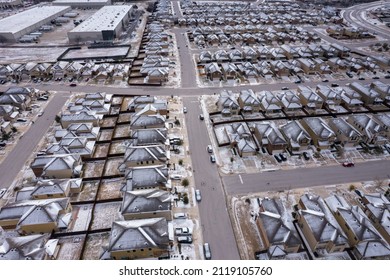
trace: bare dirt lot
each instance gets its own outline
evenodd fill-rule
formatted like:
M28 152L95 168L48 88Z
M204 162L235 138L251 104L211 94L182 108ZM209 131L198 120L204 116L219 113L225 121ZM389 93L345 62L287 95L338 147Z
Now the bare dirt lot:
M110 233L108 232L104 232L106 233L93 234L89 235L86 239L86 242L83 256L82 257L83 260L99 260L100 258L101 253L103 252L102 247L104 246L108 246Z
M91 181L87 182L83 182L83 185L82 190L78 195L74 197L72 195L71 199L72 203L74 201L82 202L80 201L90 201L94 200L97 193L98 186L99 182L97 181Z
M104 163L104 161L94 161L92 162L85 162L83 166L83 178L94 178L101 177L103 173Z
M111 228L112 224L115 220L118 220L118 215L119 217L120 213L121 202L113 202L109 203L102 203L96 204L93 215L93 219L91 227L92 230L101 229Z
M118 125L114 131L113 138L119 138L126 137L130 137L130 127L127 123L126 125Z
M101 141L107 141L112 139L113 129L110 129L106 130L100 130L100 135L98 140Z
M79 260L81 256L82 247L85 240L85 235L77 235L79 236L64 237L60 238L59 241L60 248L58 254L57 259L64 260Z
M107 160L104 172L104 176L113 176L122 174L119 171L119 167L123 162L123 157L120 157L116 158L111 158Z
M95 150L93 155L93 159L94 158L106 157L108 153L109 145L108 143L104 144L96 144L95 146Z
M121 193L120 190L123 184L123 178L119 178L117 179L109 179L111 180L106 179L102 181L100 185L99 190L97 197L97 200L115 199L121 197Z
M126 148L124 141L113 141L115 142L111 142L110 150L109 151L109 155L111 155L123 153L125 152Z

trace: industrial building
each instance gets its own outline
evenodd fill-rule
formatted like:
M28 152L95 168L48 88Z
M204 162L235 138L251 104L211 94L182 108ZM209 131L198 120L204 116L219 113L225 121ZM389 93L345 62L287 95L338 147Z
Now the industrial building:
M133 8L133 5L114 5L112 6L105 6L99 10L89 18L73 29L72 31L68 32L68 38L70 43L77 43L85 41L109 41L119 37L120 34L124 29L126 25L130 19Z
M0 20L0 40L4 42L17 42L19 38L26 34L33 32L37 30L43 25L50 23L50 21L58 17L71 10L71 7L67 6L56 7L54 6L43 6L41 7L36 7L11 16L4 18Z
M112 4L111 0L56 0L52 2L52 5L59 6L70 6L73 8L100 8L107 5L111 5Z

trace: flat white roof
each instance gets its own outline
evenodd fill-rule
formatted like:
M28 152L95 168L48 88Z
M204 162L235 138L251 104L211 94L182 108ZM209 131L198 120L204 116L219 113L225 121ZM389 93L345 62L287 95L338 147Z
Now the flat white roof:
M109 0L56 0L52 2L55 3L67 3L74 4L81 3L79 4L83 3L81 4L88 3L106 3L111 1Z
M36 7L22 12L5 18L0 20L0 32L12 33L16 33L23 30L48 18L59 13L64 12L71 8L68 6L44 6L40 7Z
M113 5L109 6L105 6L100 9L94 14L71 31L69 32L90 32L108 30L114 30L122 20L126 14L130 12L132 8L132 5Z

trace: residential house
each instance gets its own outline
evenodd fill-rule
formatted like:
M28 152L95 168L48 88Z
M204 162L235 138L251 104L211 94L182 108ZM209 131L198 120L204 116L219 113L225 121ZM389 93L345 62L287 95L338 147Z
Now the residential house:
M254 135L258 142L262 147L266 148L269 154L273 154L279 152L283 152L287 147L287 142L283 136L280 131L273 122L261 122L255 124L254 129Z
M362 199L365 205L365 213L372 222L375 227L388 244L390 244L390 203L388 199L384 195L379 193L373 194L365 194Z
M158 258L169 253L170 243L170 239L168 231L168 224L165 218L152 218L148 219L142 219L123 221L116 221L112 224L111 233L107 250L112 259L133 259Z
M224 127L225 131L230 143L231 147L236 148L238 153L242 157L249 156L257 154L257 148L252 138L251 133L246 123L232 123Z
M161 144L166 146L166 148L169 148L169 140L167 134L167 129L165 128L153 128L151 129L138 129L132 132L131 138L133 139L133 143L136 147L137 146L160 145Z
M168 81L169 70L164 68L150 68L152 69L148 70L147 75L144 81L144 83L160 83L160 84Z
M259 56L256 50L251 47L246 47L244 50L244 54L245 60L255 62L258 60L258 56Z
M348 240L341 229L337 221L329 209L326 205L324 200L320 196L305 194L300 199L298 205L298 210L295 212L299 227L311 249L314 252L318 250L325 249L328 253L341 252L348 248L349 248Z
M71 124L66 128L68 129L62 129L56 130L54 136L57 141L59 141L63 138L71 138L75 137L86 138L87 140L94 141L98 139L98 136L100 131L100 127L94 127L92 123L73 123L75 124Z
M234 79L236 79L237 78L239 74L238 73L238 67L233 63L227 62L229 63L222 63L221 66L223 75L225 80Z
M353 248L353 252L358 259L368 259L388 257L390 256L390 246L384 241L379 233L364 212L359 206L350 206L343 197L336 195L325 198L325 201L328 206L341 227L347 236L349 244Z
M363 105L363 101L361 99L361 95L355 91L349 88L345 88L342 88L340 96L341 96L342 100L342 104L346 107L350 108L351 109L357 107L359 107Z
M1 227L10 229L15 228L19 233L23 234L46 233L51 233L52 231L56 231L62 228L67 228L70 218L71 207L69 198L60 198L58 199L36 200L23 201L11 203L3 207L0 212L0 225Z
M334 109L334 107L340 105L342 100L339 92L328 86L323 85L319 84L316 88L316 93L324 100L324 104L326 104L330 109Z
M368 105L375 105L382 104L383 100L381 94L375 90L375 89L368 86L367 87L357 82L352 82L349 87L359 93L363 102Z
M245 88L245 90L241 90L238 98L238 102L242 111L246 112L250 112L251 113L260 111L260 103L255 93L250 89L246 90Z
M51 76L54 78L62 78L67 77L67 72L66 70L68 66L69 62L63 61L58 61L52 66L50 70L51 72Z
M35 235L21 236L14 236L10 235L5 237L0 248L0 260L23 260L21 261L30 260L51 260L56 259L59 249L58 239L49 239L49 234L33 234Z
M240 61L242 61L244 59L244 55L240 50L236 49L232 50L228 53L228 56L231 62Z
M216 62L212 62L205 65L204 69L206 74L207 79L211 80L212 82L214 79L218 79L221 80L222 78L222 73L221 69L217 63Z
M140 190L128 191L124 192L122 204L121 209L121 213L125 220L141 219L156 218L164 218L169 221L172 220L172 199L170 193L166 191L155 189L149 189L147 190Z
M380 81L375 81L370 84L370 87L380 94L380 98L389 104L390 104L390 85L388 84L386 84Z
M300 250L302 245L297 233L292 222L292 219L284 208L284 207L280 199L266 199L268 198L259 200L260 211L256 220L256 224L260 232L263 244L267 251L273 250L277 246L278 246L288 253L296 253Z
M310 88L306 86L299 86L298 89L298 94L300 101L301 104L307 108L312 110L321 109L323 105L323 100L315 91Z
M158 114L156 115L133 115L130 122L130 128L133 130L140 129L165 128L165 122L166 118L163 116Z
M68 127L72 124L79 123L90 123L95 127L99 126L99 122L101 118L101 114L100 116L95 113L96 112L91 111L87 112L83 111L81 112L72 114L68 113L62 113L61 118L61 125L64 129Z
M221 111L222 115L225 116L229 116L238 114L239 110L239 104L237 100L232 91L223 90L222 92L221 90L220 96L217 102L217 106L219 111Z
M384 136L390 140L390 114L388 113L381 113L373 115L373 118L380 124L383 131L382 134Z
M287 112L292 112L297 111L302 109L302 105L299 98L298 97L293 91L286 91L282 93L281 93L279 97L279 98L281 101L283 110Z
M46 154L49 155L72 154L76 154L78 155L83 159L92 157L94 151L95 141L89 141L85 138L75 137L73 138L65 138L61 139L59 143L50 144L46 150Z
M259 93L259 97L261 110L267 113L276 113L280 112L282 108L282 104L280 100L276 95L269 91L263 91Z
M334 142L345 146L354 146L358 145L361 139L361 135L359 131L358 131L351 125L342 118L333 118L328 121L329 125L332 129L336 135L336 137L337 141Z
M0 116L6 121L12 121L19 115L17 107L10 105L0 105Z
M353 127L359 131L362 136L362 140L367 144L380 145L384 144L387 141L384 129L379 122L378 122L373 118L368 115L364 114L360 114L358 115L351 115L347 118L347 122L353 126Z
M168 176L168 167L156 166L154 167L143 167L131 168L126 170L125 175L126 182L121 189L122 192L129 191L144 189L156 189L169 190L171 187L171 182Z
M26 111L30 106L31 102L31 98L27 95L19 94L9 94L5 93L1 95L0 96L0 105L9 105L17 107L18 109L22 111Z
M271 69L275 75L280 76L289 76L290 74L290 69L287 63L283 62L278 60L278 61L270 61Z
M75 154L64 155L63 153L59 155L45 156L36 157L31 164L30 167L34 173L35 176L50 179L55 179L72 178L79 177L81 170L81 159L79 155Z
M322 118L316 117L312 117L314 118L306 118L301 120L301 122L302 126L306 129L312 139L313 143L317 148L324 149L329 149L330 147L334 142L336 138L336 136L332 129L330 128Z
M151 145L149 146L131 146L127 147L125 152L123 165L119 168L122 170L126 167L127 168L139 166L145 166L167 164L169 160L169 152L166 151L164 146L160 145Z
M202 51L199 55L198 62L201 63L209 63L213 61L213 57L210 51Z
M303 127L299 121L295 120L293 120L284 125L280 126L280 130L284 137L287 141L288 145L288 149L292 152L296 152L304 150L307 150L311 142L311 138L309 134Z
M297 60L300 64L301 69L303 70L305 74L312 75L316 74L317 73L316 64L312 59L308 58L298 58Z

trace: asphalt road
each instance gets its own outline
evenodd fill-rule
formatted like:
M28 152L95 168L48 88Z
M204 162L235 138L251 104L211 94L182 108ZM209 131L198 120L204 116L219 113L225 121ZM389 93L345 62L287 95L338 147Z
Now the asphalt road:
M280 170L272 172L266 172L255 174L240 174L224 176L222 178L227 194L244 194L269 191L280 191L299 188L337 184L352 182L356 182L372 180L390 179L390 161L385 160L381 161L373 161L355 164L355 167L329 166L314 168L306 168L290 170Z
M201 113L200 104L197 97L188 97L183 100L188 112L185 117L189 140L192 163L196 188L200 189L202 196L202 201L198 204L204 242L208 242L210 245L213 259L226 260L236 260L240 259L231 223L226 206L225 194L223 189L216 164L210 162L210 153L207 152L206 148L210 143L208 132L204 121L199 120L199 114Z
M0 188L4 187L9 188L12 184L18 174L22 169L26 162L33 152L37 145L44 136L49 127L53 123L56 114L58 114L69 97L69 94L57 93L52 97L51 97L44 111L44 113L41 117L37 117L34 124L24 133L23 137L19 139L16 145L0 165Z

